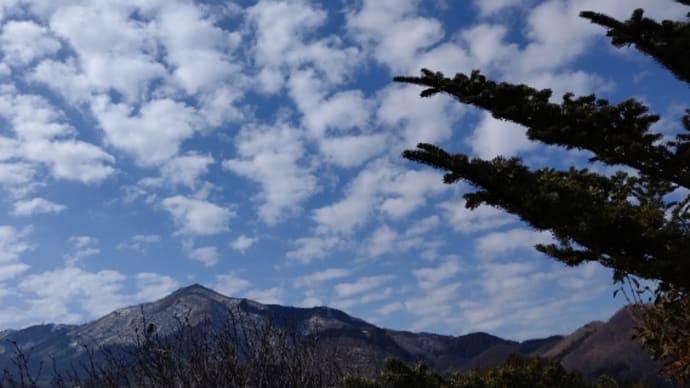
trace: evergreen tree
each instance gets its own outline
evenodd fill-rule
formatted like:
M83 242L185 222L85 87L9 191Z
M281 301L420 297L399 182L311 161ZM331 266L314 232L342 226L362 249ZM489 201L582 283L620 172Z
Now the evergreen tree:
M690 109L682 119L683 132L668 142L649 128L661 117L649 113L646 106L632 98L614 105L593 95L581 97L566 94L560 103L550 103L551 90L538 90L527 86L489 80L478 71L448 78L441 73L423 69L420 77L400 76L395 81L423 85L422 98L445 92L462 102L491 112L494 118L511 121L526 127L528 139L569 149L586 150L593 154L591 161L613 166L626 166L637 171L633 175L620 171L610 176L575 167L565 170L550 168L530 169L518 157L487 160L450 153L432 144L419 143L416 150L405 150L402 157L446 171L442 181L449 184L464 180L477 190L464 194L467 208L472 209L485 204L503 209L518 216L535 229L550 231L555 238L556 244L537 245L536 249L572 267L591 260L612 269L614 281L620 282L637 278L658 280L654 307L642 308L638 338L659 358L666 360L668 369L677 379L690 378L690 198L686 193L690 188ZM580 16L607 28L612 44L618 47L632 45L668 69L682 82L690 83L690 22L686 21L657 21L644 17L643 10L634 10L631 19L622 22L603 14L585 11ZM689 7L690 0L675 0Z

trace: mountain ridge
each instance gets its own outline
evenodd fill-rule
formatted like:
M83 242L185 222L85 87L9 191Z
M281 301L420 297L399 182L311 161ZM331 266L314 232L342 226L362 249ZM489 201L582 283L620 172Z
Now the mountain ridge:
M340 347L359 352L364 364L380 365L386 357L392 356L407 361L423 361L439 371L456 370L462 371L474 368L489 367L502 363L509 355L514 353L557 360L569 369L578 370L589 378L605 372L621 380L632 378L653 379L658 366L640 346L632 341L633 319L628 309L622 309L606 322L590 322L566 336L557 335L539 339L513 341L482 332L453 336L430 333L420 333L382 328L328 306L296 307L259 303L250 299L228 297L197 283L181 288L158 300L120 308L95 320L79 325L48 324L31 326L20 330L7 330L0 332L0 369L9 365L11 352L5 344L9 339L24 348L32 348L45 363L48 357L56 358L58 365L68 365L84 357L85 349L113 346L130 346L135 344L137 329L145 323L154 324L159 335L173 334L183 320L195 325L206 319L219 325L232 310L246 314L247 319L259 321L271 320L304 335L317 329L321 337Z

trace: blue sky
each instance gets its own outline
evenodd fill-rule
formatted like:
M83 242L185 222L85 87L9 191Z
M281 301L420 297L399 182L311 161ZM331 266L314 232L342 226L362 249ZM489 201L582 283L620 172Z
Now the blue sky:
M613 49L601 29L576 16L586 8L625 18L638 6L659 18L679 18L688 11L671 1L643 0L505 0L447 1L381 0L317 2L304 0L248 2L164 0L1 0L0 9L0 328L16 328L43 322L85 322L122 306L158 299L177 288L197 282L231 296L252 298L261 302L303 306L328 305L389 328L457 334L483 330L515 340L567 332L591 320L608 318L625 300L613 297L609 271L592 264L569 269L533 251L532 245L551 239L497 209L464 210L462 197L467 185L442 185L440 172L401 159L400 152L423 140L475 156L520 155L533 167L582 165L588 154L545 147L526 141L524 129L459 104L446 96L420 100L418 87L391 83L393 75L417 74L422 66L452 74L479 69L492 78L554 89L554 101L568 91L619 100L635 95L664 117L655 130L674 132L689 92L651 60L630 49Z

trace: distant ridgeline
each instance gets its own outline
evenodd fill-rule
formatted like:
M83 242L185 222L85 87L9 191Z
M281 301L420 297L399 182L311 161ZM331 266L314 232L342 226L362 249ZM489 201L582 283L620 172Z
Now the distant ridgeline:
M0 370L5 369L1 385L32 386L186 386L320 387L324 386L377 387L392 374L404 379L430 379L442 386L478 387L483 385L452 385L459 377L443 379L435 373L462 372L466 379L488 378L494 373L505 376L515 373L534 376L544 373L572 380L583 379L580 386L587 387L604 373L619 382L642 381L654 387L666 385L656 372L660 369L633 339L633 319L629 310L623 308L606 323L596 322L585 325L567 337L557 336L521 342L506 340L484 333L473 333L457 337L383 329L334 309L325 307L301 308L262 304L244 299L230 298L198 285L191 285L155 302L119 309L95 321L81 325L43 325L0 332ZM554 363L514 358L505 364L512 355L538 357ZM473 369L500 366L499 370L466 374ZM347 375L369 377L373 380L352 377L344 379ZM386 359L393 357L401 362L390 361L384 365ZM571 375L566 370L580 372Z

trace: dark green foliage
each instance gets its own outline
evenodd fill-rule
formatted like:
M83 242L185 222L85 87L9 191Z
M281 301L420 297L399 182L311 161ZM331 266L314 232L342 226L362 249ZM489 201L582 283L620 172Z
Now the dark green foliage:
M619 388L618 383L606 376L601 376L595 383L586 382L580 374L566 371L559 363L537 359L512 356L505 364L497 367L470 371L466 373L458 373L442 376L429 370L424 364L418 364L413 367L408 366L400 361L392 359L387 361L382 372L373 379L357 377L347 377L342 388L556 388Z
M629 45L634 45L639 50L655 59L671 71L682 81L690 82L690 70L688 66L686 54L690 51L690 27L687 23L664 20L661 24L643 16L643 10L637 9L628 21L620 22L606 15L589 11L582 12L580 16L588 19L595 23L609 28L607 34L612 39L612 44L618 47ZM676 0L680 3L690 6L690 0Z
M456 375L451 378L453 388L544 388L551 387L574 388L592 388L596 386L586 382L580 374L566 371L560 364L537 359L512 357L502 366L484 370L473 371L467 374Z
M418 363L412 368L400 360L396 359L388 359L385 363L383 369L376 378L372 379L350 376L346 378L343 384L343 388L446 388L450 386L442 377L423 363Z
M526 127L529 139L551 145L592 152L590 161L635 169L634 175L621 171L610 176L575 167L565 170L546 168L531 170L518 158L475 159L463 154L453 154L431 144L419 143L417 149L404 151L402 157L443 170L445 183L454 183L460 180L470 183L476 190L465 194L466 206L471 209L483 204L501 208L516 215L536 229L551 232L558 243L536 246L538 250L570 266L593 260L611 269L617 283L635 277L659 281L655 306L640 308L641 326L637 336L658 358L667 361L670 370L678 380L690 378L690 312L690 196L675 201L680 189L690 190L690 110L682 119L683 132L670 141L649 130L660 116L648 114L647 107L632 98L614 105L593 95L581 97L566 94L560 103L550 102L551 90L488 80L478 71L449 78L424 68L420 77L396 76L395 81L423 85L422 98L442 93L450 95L459 101L488 111L497 119L508 120ZM582 12L581 16L606 28L614 46L633 45L671 71L680 80L690 84L690 23L686 20L657 22L643 16L643 11L638 9L624 22L590 11ZM690 1L676 0L689 7Z
M643 345L653 351L656 357L666 361L664 369L678 380L687 382L690 377L690 323L690 298L687 293L683 293L675 289L672 289L659 295L652 306L638 306L636 315L640 318L641 325L637 330L636 336Z

